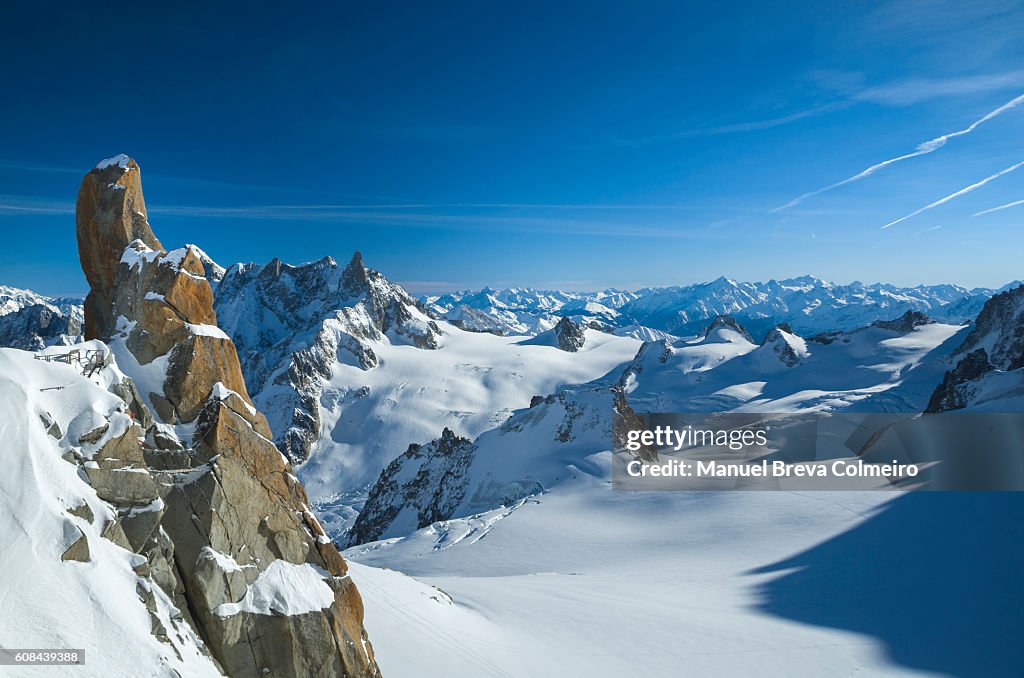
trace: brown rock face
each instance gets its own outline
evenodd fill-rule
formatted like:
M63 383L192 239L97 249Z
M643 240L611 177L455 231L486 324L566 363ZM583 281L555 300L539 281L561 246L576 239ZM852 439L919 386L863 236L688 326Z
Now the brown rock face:
M76 230L81 264L91 289L85 304L86 325L84 331L86 339L105 339L113 329L113 320L109 312L121 254L131 241L140 240L153 250L162 251L163 247L153 234L149 226L141 185L140 169L136 162L126 156L119 156L108 161L104 161L86 175L81 185L76 206Z
M144 432L135 423L115 438L105 428L97 431L95 445L106 438L98 466L89 472L102 497L125 508L117 524L120 542L146 557L155 581L176 600L224 672L232 676L339 677L380 676L362 621L362 602L345 562L309 509L305 490L273 443L266 418L253 407L244 382L234 344L217 326L211 291L198 250L190 247L165 252L147 224L137 163L128 158L90 172L83 181L77 213L80 258L92 288L87 305L87 332L109 342L121 368L139 384L143 402L131 397L135 420L150 428ZM288 576L320 591L320 606L299 600L297 609L288 604ZM138 445L143 432L152 445L144 450ZM275 601L267 610L260 601Z

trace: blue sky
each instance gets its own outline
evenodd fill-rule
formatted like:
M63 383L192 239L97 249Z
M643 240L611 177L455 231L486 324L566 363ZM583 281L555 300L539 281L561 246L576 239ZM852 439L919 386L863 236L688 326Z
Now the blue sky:
M197 243L220 262L318 259L327 253L342 261L360 248L368 264L417 292L510 285L588 289L688 283L723 276L752 280L811 274L836 281L999 285L1024 276L1024 204L979 214L1024 199L1024 113L1024 40L1024 4L1017 2L795 2L726 3L719 8L680 2L307 3L294 8L198 4L159 11L136 5L8 3L0 11L0 125L4 140L0 147L0 283L56 294L84 293L74 234L73 202L82 175L100 159L125 151L141 163L151 223L166 246ZM819 192L875 166L905 156L856 180Z

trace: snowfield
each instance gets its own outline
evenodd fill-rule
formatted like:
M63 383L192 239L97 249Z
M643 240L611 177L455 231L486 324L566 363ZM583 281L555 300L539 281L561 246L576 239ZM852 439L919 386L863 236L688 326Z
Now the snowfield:
M782 330L759 347L738 330L723 324L701 338L649 343L628 366L591 383L567 388L445 456L411 456L388 478L396 483L390 500L374 500L383 538L345 551L366 604L366 624L386 673L393 676L678 676L1018 676L1024 653L1016 639L1024 625L1024 588L1019 584L1018 565L1024 552L1024 495L866 492L633 492L612 490L609 480L612 383L619 382L638 411L710 411L758 409L768 412L830 410L921 411L969 328L933 323L902 330L873 326L810 342ZM416 530L416 514L449 507L454 517ZM503 503L495 497L531 483L546 490ZM451 477L466 491L452 491Z
M352 548L345 552L366 605L366 624L385 675L392 676L776 676L780 678L830 676L1018 676L1024 652L1016 637L1024 621L1024 593L1016 570L1024 551L1024 498L1017 494L913 494L835 492L635 493L612 491L605 480L582 474L552 492L530 500L490 525L476 518L447 521L402 538Z

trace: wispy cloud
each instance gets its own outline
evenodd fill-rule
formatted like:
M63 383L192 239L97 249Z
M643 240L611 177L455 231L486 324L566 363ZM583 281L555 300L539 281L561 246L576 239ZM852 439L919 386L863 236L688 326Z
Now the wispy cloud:
M688 139L764 130L782 126L804 119L816 116L847 107L852 104L847 101L839 101L798 111L786 115L771 118L733 123L723 125L691 128L668 133L643 137L615 140L618 144L626 146L640 146Z
M973 214L972 217L976 217L996 212L1024 204L1024 200L1018 200L978 212Z
M875 164L852 176L817 190L802 194L785 204L772 210L773 213L788 209L797 205L810 198L843 186L859 181L889 166L902 161L931 153L943 147L950 139L969 134L982 124L1024 103L1024 93L986 114L961 130L944 134L919 144L913 152L895 157Z
M550 205L515 203L490 203L404 204L347 205L248 205L244 206L154 205L149 208L150 219L177 217L337 224L370 225L447 230L535 232L594 237L615 236L685 239L718 239L728 237L709 228L701 221L690 222L671 219L653 225L645 219L622 218L618 219L590 218L581 211L580 216L520 213L517 208L562 208L568 210L685 210L690 206L662 205ZM0 216L31 213L57 215L75 214L74 203L0 195ZM466 213L469 207L500 208L497 213Z
M907 215L893 221L882 227L882 231L895 225L929 210L939 206L977 189L998 178L1016 170L1024 164L1024 162L1020 162L1004 169L980 181L970 185L940 199Z
M1024 83L1024 69L1001 73L944 78L922 78L899 81L884 85L863 88L852 94L852 99L892 106L906 106L924 101L944 97L986 93L1010 89L1019 89Z
M75 203L68 202L0 195L0 214L41 214L56 215L75 214Z
M657 225L627 221L609 221L579 218L509 214L472 214L391 209L310 208L298 206L210 207L155 207L150 210L150 217L170 216L241 218L255 220L291 221L388 226L445 230L472 230L546 232L568 235L595 236L624 236L670 238L694 238L711 237L704 229L694 228L692 224L680 223Z
M923 229L913 234L915 235L919 235L941 229L944 226L940 225L936 225L931 227Z

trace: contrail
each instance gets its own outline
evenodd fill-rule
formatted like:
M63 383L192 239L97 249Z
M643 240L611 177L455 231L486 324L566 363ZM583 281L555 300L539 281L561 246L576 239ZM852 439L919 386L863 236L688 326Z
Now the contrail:
M1009 203L985 210L978 212L972 215L972 217L976 217L995 212L1014 207L1020 205L1024 204L1024 200L1017 200Z
M1011 172L1024 165L1024 162L1020 162L990 176L978 182L968 186L898 219L883 226L881 230L883 230L938 206L946 203L956 198L972 191L988 183L993 180Z
M888 166L904 160L931 153L945 145L950 139L970 133L982 124L1024 103L1024 93L988 113L965 128L961 130L945 134L919 144L914 152L889 159L871 166L857 174L818 190L806 193L770 211L774 213L796 206L807 199L848 184L858 181L871 175Z

